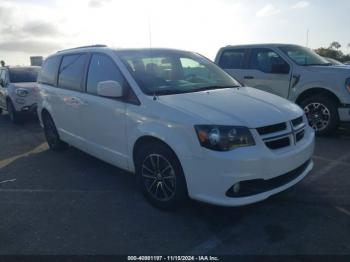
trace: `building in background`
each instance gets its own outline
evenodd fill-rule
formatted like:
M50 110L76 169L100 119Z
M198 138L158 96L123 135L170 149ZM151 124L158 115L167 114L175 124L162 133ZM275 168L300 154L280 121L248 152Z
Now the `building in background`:
M42 66L43 62L43 60L44 60L42 56L31 56L30 58L30 62L31 66Z

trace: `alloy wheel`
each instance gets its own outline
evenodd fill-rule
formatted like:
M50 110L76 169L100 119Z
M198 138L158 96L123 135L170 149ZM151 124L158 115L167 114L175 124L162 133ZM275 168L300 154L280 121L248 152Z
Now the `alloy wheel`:
M164 156L157 154L149 154L144 160L142 164L141 173L142 179L145 186L149 194L155 199L159 201L167 201L173 198L175 194L176 190L176 178L175 171L173 167L170 163Z
M325 129L326 129L330 122L331 116L330 111L324 104L320 103L310 103L304 107L304 111L308 119L310 126L316 131L321 131Z

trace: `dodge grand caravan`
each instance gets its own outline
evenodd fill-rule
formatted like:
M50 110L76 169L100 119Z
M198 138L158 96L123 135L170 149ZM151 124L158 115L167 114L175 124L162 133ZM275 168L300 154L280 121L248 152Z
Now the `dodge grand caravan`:
M244 87L209 60L195 53L165 49L136 49L114 50L99 45L61 51L47 58L38 79L41 99L38 104L38 112L49 146L52 150L62 150L69 144L107 162L136 174L143 193L150 202L159 208L172 208L181 204L186 197L218 205L231 206L245 205L265 199L292 186L303 179L313 167L312 156L314 148L314 130L308 125L304 112L296 105L280 97L248 87Z
M228 46L220 49L216 57L215 62L232 76L245 85L276 94L300 105L304 110L308 118L309 123L319 135L326 135L331 133L336 130L340 122L350 122L350 67L345 66L335 66L324 58L318 55L313 51L307 48L295 45L281 44L261 44L259 45Z

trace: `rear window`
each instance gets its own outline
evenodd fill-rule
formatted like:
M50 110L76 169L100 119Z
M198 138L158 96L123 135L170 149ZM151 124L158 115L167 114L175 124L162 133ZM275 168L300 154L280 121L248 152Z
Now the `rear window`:
M41 83L55 86L56 84L56 79L61 58L60 56L56 56L46 59L44 63L41 71L38 78L38 82Z
M76 90L79 90L77 91L83 90L83 87L82 82L86 63L88 55L86 54L76 54L72 55L66 55L63 57L59 72L58 82L58 86L61 88Z
M232 49L230 50L226 50L222 52L219 62L219 66L224 69L243 69L244 67L244 63L246 55L246 49Z
M32 68L10 68L9 70L9 74L10 82L15 83L32 82L36 82L37 80L39 69L34 67Z

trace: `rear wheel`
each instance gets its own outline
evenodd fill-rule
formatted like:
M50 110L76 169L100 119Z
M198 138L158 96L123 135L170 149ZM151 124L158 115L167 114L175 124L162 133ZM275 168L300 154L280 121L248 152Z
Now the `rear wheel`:
M9 116L10 119L12 123L16 124L19 123L19 115L17 111L16 111L14 106L11 100L7 100L7 109Z
M317 135L328 135L334 132L338 128L339 124L339 117L337 107L335 102L330 98L326 96L319 95L307 98L300 103L301 107L303 108L308 119L310 125L315 131Z
M43 116L43 120L44 130L45 136L50 149L54 151L61 151L67 148L68 144L62 141L60 138L58 133L54 122L51 116L47 113L46 112Z
M181 165L175 154L166 146L160 143L145 145L138 153L136 157L136 171L139 178L142 190L147 200L157 207L163 209L174 209L182 205L187 198L187 190L185 178L182 169Z

